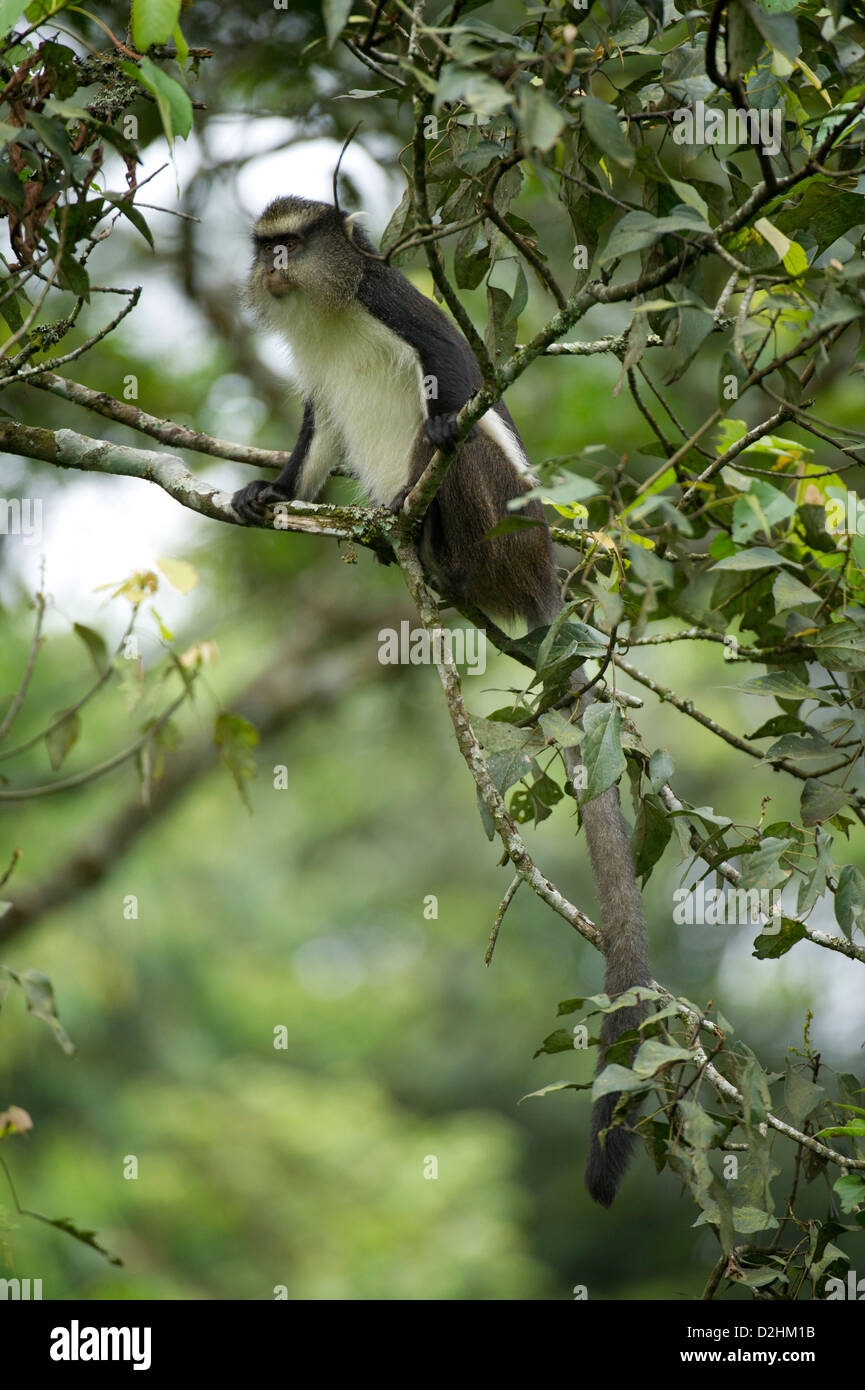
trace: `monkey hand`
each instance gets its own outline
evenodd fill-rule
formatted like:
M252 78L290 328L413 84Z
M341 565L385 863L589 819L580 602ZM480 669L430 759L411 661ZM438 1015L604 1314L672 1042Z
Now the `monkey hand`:
M400 489L388 505L388 510L394 515L398 515L402 510L407 497L412 487L411 483Z
M236 492L231 499L232 507L246 524L260 524L264 521L267 507L290 499L270 480L255 480Z
M425 422L425 431L428 441L438 448L445 449L453 445L457 432L457 418L458 412L449 412L434 416L429 416ZM467 439L477 438L478 428L475 424Z

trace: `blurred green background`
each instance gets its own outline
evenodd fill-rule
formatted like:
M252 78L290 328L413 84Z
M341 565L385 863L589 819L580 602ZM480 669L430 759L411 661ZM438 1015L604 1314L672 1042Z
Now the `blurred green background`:
M69 623L80 619L117 641L129 607L92 590L170 554L193 562L201 581L186 599L163 586L153 602L178 642L212 638L221 652L178 722L186 750L202 749L182 784L112 851L100 882L81 885L7 941L0 926L0 960L49 974L77 1054L68 1059L11 990L0 1016L0 1103L25 1106L35 1129L3 1145L22 1205L96 1231L122 1266L16 1212L0 1176L0 1274L43 1279L44 1298L269 1299L284 1285L290 1299L568 1299L579 1284L595 1299L695 1298L718 1254L671 1174L656 1176L641 1153L612 1211L593 1208L581 1186L589 1109L585 1092L518 1101L553 1080L587 1080L593 1059L578 1053L532 1059L562 999L601 988L601 958L522 888L507 915L491 968L482 965L488 932L509 876L486 839L433 670L379 666L376 633L410 615L398 573L327 542L227 528L195 517L143 482L70 474L4 458L4 493L44 499L44 546L2 539L0 693L14 691L27 657L40 558L46 553L49 637L13 741L25 738L81 694L93 675ZM105 283L145 284L141 310L71 373L118 396L134 374L141 407L225 437L285 448L300 421L281 355L240 317L248 220L270 196L287 191L322 197L353 109L338 92L369 82L346 53L325 73L298 63L318 7L294 5L290 14L250 4L194 4L184 23L189 42L214 49L192 91L206 103L193 138L151 188L152 202L200 216L200 224L154 214L155 254L125 225L98 251ZM752 959L748 928L673 927L672 896L683 869L670 849L645 890L655 976L676 992L718 1006L766 1064L780 1065L812 1008L814 1041L841 1070L857 1056L856 1005L846 963L803 943L779 963ZM536 362L507 398L535 461L602 443L647 473L647 426L625 393L614 397L617 361L600 358ZM18 846L24 855L3 895L34 892L73 855L96 849L138 795L134 766L74 792L0 809L0 871ZM647 745L672 751L679 794L753 824L768 794L774 819L796 805L798 792L646 694L637 721ZM260 746L248 811L209 747L213 714L243 705L245 688L275 668L292 689L312 681ZM741 733L755 728L775 707L739 693L719 647L686 645L632 653L632 659ZM402 192L395 156L407 135L406 114L365 106L365 129L346 157L347 181L378 233ZM584 849L566 803L527 840L542 869L581 907L596 913ZM86 710L82 736L63 771L89 768L135 737L117 684ZM536 225L565 279L572 233L561 209L529 182L519 211ZM715 403L718 364L709 351L669 399L692 428ZM9 412L97 433L92 416L19 389L3 398ZM500 658L464 684L470 710L489 713L521 674ZM854 423L861 389L840 375L828 386L820 413ZM227 488L255 476L248 468L187 455L191 468ZM47 779L48 759L41 746L2 769L18 786ZM624 326L618 310L591 314L576 335L586 338ZM533 296L520 327L524 342L548 307ZM143 621L145 666L159 657L156 624ZM166 158L154 124L146 171ZM124 429L100 421L104 436L141 443ZM336 479L329 496L353 497L352 484ZM122 30L122 5L98 10ZM288 768L286 790L273 787L276 765ZM138 898L138 919L123 916L129 894ZM816 1211L826 1205L821 1182L811 1190ZM496 4L499 25L520 8Z

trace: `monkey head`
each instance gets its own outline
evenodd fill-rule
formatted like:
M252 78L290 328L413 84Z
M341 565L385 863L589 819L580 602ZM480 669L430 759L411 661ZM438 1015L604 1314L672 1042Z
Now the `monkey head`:
M253 305L270 317L277 303L284 300L286 312L291 313L293 299L300 294L311 308L324 312L337 312L350 304L355 297L363 272L365 255L375 254L374 249L351 219L329 204L288 196L271 201L255 225L253 233L254 259L249 281L249 294Z

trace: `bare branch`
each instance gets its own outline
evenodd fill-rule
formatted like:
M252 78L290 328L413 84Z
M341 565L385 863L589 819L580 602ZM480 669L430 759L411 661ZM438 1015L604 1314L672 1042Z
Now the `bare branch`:
M42 642L42 628L46 603L44 592L40 591L35 595L36 618L33 638L25 670L20 684L0 725L0 743L5 738L24 702Z
M27 385L43 390L152 437L171 447L185 448L217 457L278 471L284 468L290 457L290 451L268 450L220 440L167 419L150 415L131 403L120 401L105 392L97 391L52 372L27 377Z

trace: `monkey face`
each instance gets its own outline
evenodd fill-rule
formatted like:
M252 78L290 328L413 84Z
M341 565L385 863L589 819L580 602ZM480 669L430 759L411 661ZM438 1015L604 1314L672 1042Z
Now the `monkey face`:
M271 202L259 220L253 233L254 257L249 284L252 300L266 314L276 301L286 301L286 311L291 310L293 300L300 294L303 300L320 311L331 313L345 308L355 296L364 260L346 233L343 216L330 205L292 197L284 197Z
M257 237L257 254L253 269L253 279L259 288L274 298L281 298L299 287L296 273L296 263L303 244L300 235L287 233L281 235ZM292 266L292 256L296 262Z

